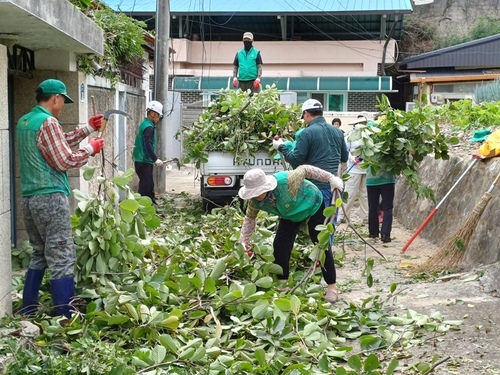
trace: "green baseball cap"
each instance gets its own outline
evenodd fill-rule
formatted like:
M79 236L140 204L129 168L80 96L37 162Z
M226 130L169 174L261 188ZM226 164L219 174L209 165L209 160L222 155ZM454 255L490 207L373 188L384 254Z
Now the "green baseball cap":
M48 79L40 83L40 84L38 88L42 91L43 94L56 94L63 95L65 98L65 103L74 103L74 101L68 96L65 84L62 81L54 79Z

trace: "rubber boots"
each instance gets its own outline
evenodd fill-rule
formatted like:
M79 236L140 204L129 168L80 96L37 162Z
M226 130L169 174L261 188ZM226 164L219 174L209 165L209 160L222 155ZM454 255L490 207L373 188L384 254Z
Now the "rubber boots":
M59 279L55 279L51 280L51 290L52 296L55 312L57 316L63 315L67 317L68 319L71 318L70 305L69 306L70 300L74 295L74 277L69 277L67 278Z
M38 311L39 291L44 275L45 270L33 269L29 268L26 274L25 280L25 284L23 292L23 301L22 308L19 313L26 316L34 315Z

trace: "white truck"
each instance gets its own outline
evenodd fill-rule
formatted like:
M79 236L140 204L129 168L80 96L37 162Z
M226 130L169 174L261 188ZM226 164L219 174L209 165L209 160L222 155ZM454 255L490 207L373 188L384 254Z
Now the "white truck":
M216 151L208 153L208 162L200 164L201 196L203 200L204 209L207 210L227 203L237 196L239 190L242 185L244 173L253 168L260 168L269 174L284 170L283 162L279 159L274 159L265 151L258 152L252 157L246 158L244 164L238 164L235 159L233 154L226 152L219 152Z

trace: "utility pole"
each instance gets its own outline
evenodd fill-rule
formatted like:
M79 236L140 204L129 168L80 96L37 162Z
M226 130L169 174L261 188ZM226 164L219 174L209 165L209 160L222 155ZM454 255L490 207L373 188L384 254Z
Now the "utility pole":
M154 73L154 99L162 103L165 111L167 107L168 91L169 52L170 20L170 0L157 0L156 15L156 27ZM157 156L162 160L166 160L166 148L167 142L166 138L167 116L156 126L157 138ZM157 191L161 194L166 193L166 168L161 166L155 168L156 172L154 175L155 179L155 186Z

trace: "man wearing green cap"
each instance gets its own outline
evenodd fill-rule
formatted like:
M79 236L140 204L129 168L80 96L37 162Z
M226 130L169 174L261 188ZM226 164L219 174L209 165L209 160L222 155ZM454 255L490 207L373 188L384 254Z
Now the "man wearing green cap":
M33 315L37 310L39 289L46 269L50 270L52 297L56 314L71 317L69 302L74 294L74 265L76 256L70 223L70 208L68 198L70 191L67 170L81 167L86 164L90 157L99 153L103 146L103 139L90 138L87 145L75 151L71 150L91 133L101 127L102 114L90 117L88 125L65 133L57 119L66 103L74 103L67 93L65 84L59 80L49 79L42 82L36 90L36 100L38 104L28 113L22 116L17 123L16 132L17 149L19 157L20 183L22 198L22 208L25 226L33 249L33 253L26 276L21 315Z

